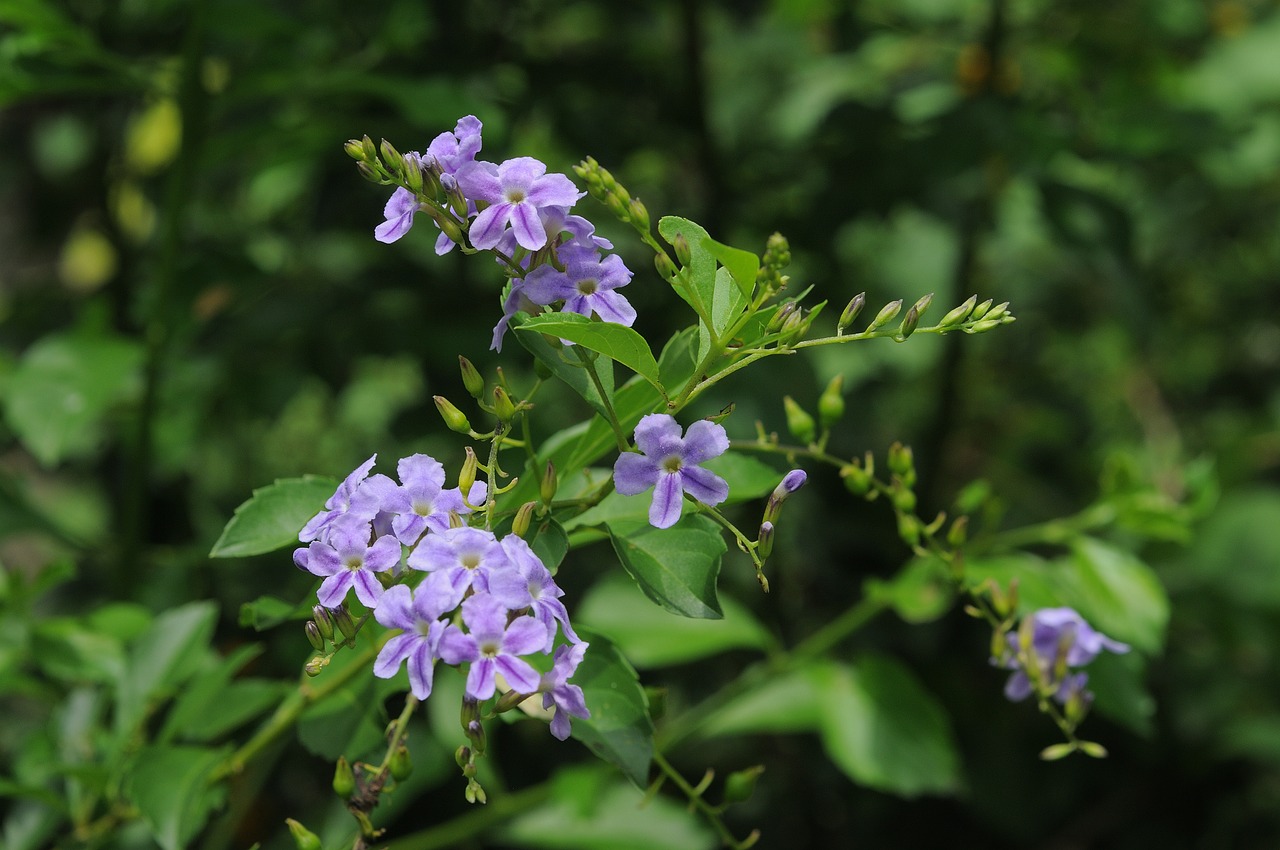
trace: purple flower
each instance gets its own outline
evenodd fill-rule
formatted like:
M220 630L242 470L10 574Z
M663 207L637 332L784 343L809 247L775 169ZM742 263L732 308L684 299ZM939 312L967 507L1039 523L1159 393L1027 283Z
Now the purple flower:
M305 543L319 539L325 539L335 524L342 521L355 525L371 522L382 508L382 502L395 488L394 482L382 475L368 476L376 461L376 453L346 477L334 493L325 503L325 509L312 518L299 533L299 541Z
M564 174L547 174L545 164L531 157L518 157L497 165L485 162L474 162L463 166L456 174L459 187L466 199L489 204L472 222L469 234L471 243L478 249L490 249L497 245L509 223L519 244L529 250L538 250L547 244L548 236L539 214L541 208L552 206L572 206L582 195Z
M508 609L501 601L487 593L479 593L466 599L462 604L462 616L469 633L450 631L443 636L439 646L442 659L451 664L470 662L465 694L476 700L484 700L493 696L496 686L495 675L501 673L509 686L518 693L535 693L540 683L540 676L521 656L541 652L545 636L544 626L531 617L519 616L508 623Z
M613 291L630 283L632 273L617 255L611 254L601 260L596 249L577 246L564 246L559 255L566 269L563 273L548 265L538 266L525 277L524 293L533 303L545 305L564 300L563 310L590 317L593 313L606 321L630 327L636 320L636 311L624 296Z
M554 643L557 621L561 624L566 638L575 643L581 642L570 624L567 610L559 598L565 594L555 583L550 573L527 542L514 533L502 538L501 546L513 568L492 572L488 578L489 592L512 611L527 610L547 630L543 651L549 653Z
M725 453L730 443L722 425L703 420L693 423L682 440L680 426L672 416L665 414L650 414L641 419L634 432L636 444L643 454L623 453L615 463L614 476L617 492L623 495L636 495L653 486L655 490L649 513L650 524L665 529L675 524L682 515L683 492L711 507L727 499L728 485L720 476L701 468L699 464Z
M384 210L385 221L375 228L375 240L388 244L395 242L406 234L412 226L414 214L421 208L415 194L401 187L396 189L386 204Z
M472 114L462 118L456 123L454 131L442 133L435 137L427 149L431 162L435 163L446 189L451 188L443 178L456 176L457 171L465 165L472 162L482 147L482 122Z
M397 471L402 485L388 494L384 501L384 510L396 514L391 524L392 533L406 546L413 546L428 529L435 532L443 532L449 529L449 511L465 516L473 511L464 503L459 488L444 490L445 473L443 465L426 454L416 454L399 460ZM477 504L486 497L485 482L476 482L468 498L471 504Z
M412 693L420 700L426 699L432 691L434 662L440 657L438 649L442 637L447 630L457 628L439 619L444 613L428 595L419 591L416 597L406 585L396 585L385 591L375 612L375 619L385 627L402 629L403 633L391 638L376 657L373 674L382 678L392 678L406 660Z
M408 558L408 567L432 573L424 583L431 593L439 594L442 600L450 602L443 610L448 610L456 606L470 588L487 593L489 576L496 571L511 568L501 545L491 532L475 528L461 527L427 535Z
M562 645L556 649L553 669L542 676L538 689L543 695L543 709L549 709L554 705L556 710L550 725L550 731L559 740L564 741L570 734L570 717L590 718L590 712L585 703L583 691L579 686L568 684L567 680L575 673L589 644L580 642L571 645Z
M399 541L390 536L381 537L370 546L370 524L356 525L344 523L333 527L327 541L313 541L309 548L295 550L295 564L313 574L326 577L317 594L320 604L332 608L341 604L353 586L360 601L369 608L376 607L384 590L374 573L391 570L400 562L401 548Z
M1083 673L1068 673L1060 679L1055 678L1060 659L1068 669L1089 665L1104 649L1116 653L1127 653L1131 647L1112 639L1093 629L1073 608L1060 607L1040 610L1031 615L1031 641L1025 655L1021 653L1020 638L1017 632L1007 635L1010 653L1003 662L1004 667L1017 670L1006 683L1005 694L1010 700L1019 701L1034 693L1037 681L1060 702L1064 703L1077 693L1088 695L1083 689L1088 675Z

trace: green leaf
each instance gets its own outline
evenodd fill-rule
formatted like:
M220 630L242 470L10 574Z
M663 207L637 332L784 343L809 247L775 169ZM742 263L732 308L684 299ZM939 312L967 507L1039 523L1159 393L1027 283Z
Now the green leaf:
M241 627L250 627L257 631L263 631L291 620L305 620L311 618L315 600L305 600L300 603L291 603L269 595L265 595L241 605L238 622Z
M706 245L711 240L705 229L691 220L673 216L665 216L659 220L658 231L669 244L674 244L677 235L683 236L689 246L691 258L689 264L682 269L697 299L709 310L712 302L716 273L716 259ZM692 305L694 302L682 286L676 286L673 290Z
M338 482L329 478L305 475L303 478L281 479L265 487L256 489L250 499L239 506L210 553L213 558L242 557L266 553L298 543L298 533L309 520L318 513L337 488Z
M81 335L72 336L47 336L29 348L6 383L4 397L6 418L15 435L40 463L51 467L67 457L87 455L93 451L100 440L104 419L113 407L134 397L140 389L141 346L133 342L114 337Z
M566 350L554 348L541 333L515 334L517 340L532 354L551 370L553 374L576 392L601 416L608 417L608 407L583 366L561 356ZM597 369L606 394L611 400L614 390L614 380L613 369ZM519 311L512 320L511 326L517 329L530 319L528 314Z
M177 736L189 741L201 743L211 741L277 704L293 685L287 683L245 678L236 680L237 673L263 651L261 645L244 644L224 658L209 657L195 675L190 685L182 690L168 714L163 730L156 740L165 744Z
M598 582L587 594L574 612L573 621L608 635L631 661L643 669L689 662L737 648L764 649L771 645L773 638L748 610L727 598L720 600L726 617L720 620L692 619L673 615L652 604L636 588L634 583L617 574Z
M667 610L686 617L718 619L723 616L715 590L722 556L727 547L716 523L703 516L687 513L677 524L667 529L657 529L645 522L621 520L607 524L614 547L623 566L650 599Z
M1170 610L1167 594L1153 571L1133 554L1088 537L1075 541L1070 562L1072 569L1066 589L1067 604L1079 611L1095 628L1148 654L1155 654L1162 647Z
M32 632L33 643L40 648L34 657L42 672L54 679L75 683L83 682L116 683L122 678L126 666L124 644L120 639L86 627L76 618L50 618L36 624Z
M712 303L712 325L717 336L721 337L723 342L728 342L724 335L743 312L748 303L748 299L742 295L727 269L717 271ZM710 343L710 338L704 326L700 331L699 352L706 352Z
M600 777L599 771L578 768L564 771L553 780L551 798L540 806L507 822L500 830L503 845L530 848L559 848L567 850L710 850L718 845L716 838L697 816L682 806L662 796L645 798L638 789Z
M534 526L535 535L530 544L531 548L547 568L554 574L567 553L569 548L567 533L560 523L553 519L549 518Z
M570 682L582 688L585 702L591 713L591 718L572 720L572 737L580 741L599 757L615 765L639 788L646 787L653 751L653 728L648 712L648 701L635 671L614 645L602 635L582 628L580 635L591 644Z
M821 738L829 757L846 775L859 784L908 797L929 793L955 793L960 785L958 756L946 716L936 701L901 663L880 655L866 655L851 666L831 665L822 684L822 711Z
M745 302L749 301L753 294L760 265L760 258L751 252L719 243L708 236L704 241L703 245L731 275L738 287Z
M823 720L821 705L832 672L827 669L828 664L824 662L774 674L753 677L758 680L755 685L712 714L700 728L704 735L791 734L819 730Z
M865 595L889 605L905 622L916 624L930 622L943 615L951 606L955 597L954 589L949 577L947 564L935 556L913 558L897 575L887 581L872 577L864 583Z
M566 339L621 363L646 379L660 391L664 391L661 383L658 364L644 338L632 328L609 322L596 322L584 316L570 313L545 313L531 318L515 328L519 331L536 332Z
M132 650L127 669L120 683L116 720L117 731L129 735L144 717L149 705L158 697L172 691L192 675L200 666L199 657L208 651L218 612L217 604L207 601L197 601L166 611L157 616L150 629L138 639Z
M225 788L221 785L210 785L209 778L222 759L226 751L192 747L150 746L140 752L129 783L129 796L156 840L166 850L179 850L188 846L204 825L212 811L221 804L225 796Z

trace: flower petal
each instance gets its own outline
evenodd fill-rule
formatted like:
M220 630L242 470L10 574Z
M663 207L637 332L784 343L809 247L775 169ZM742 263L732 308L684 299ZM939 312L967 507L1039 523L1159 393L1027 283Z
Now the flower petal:
M547 235L534 204L528 201L524 201L512 205L510 218L512 225L512 229L519 244L523 247L531 251L540 249L547 244Z
M730 447L727 433L722 425L705 420L700 420L691 424L686 431L681 457L686 464L699 464L724 453Z
M479 249L486 250L495 247L500 240L510 218L512 205L508 203L496 203L481 212L472 223L469 232L469 238L473 246Z
M417 634L401 634L390 639L377 656L373 669L374 675L380 678L391 678L395 676L404 660L413 653L419 640Z
M686 466L679 473L684 491L700 502L709 506L718 505L726 499L729 492L728 484L723 478L708 470L695 466Z
M649 513L650 524L661 529L669 528L678 521L682 513L683 499L680 474L663 472L659 475Z
M614 472L615 488L620 495L635 495L643 492L654 486L658 480L659 470L657 463L646 456L630 452L626 452L620 455L615 463Z
M656 462L664 456L676 450L680 444L681 428L675 418L667 414L650 414L643 417L635 428L634 437L638 448Z

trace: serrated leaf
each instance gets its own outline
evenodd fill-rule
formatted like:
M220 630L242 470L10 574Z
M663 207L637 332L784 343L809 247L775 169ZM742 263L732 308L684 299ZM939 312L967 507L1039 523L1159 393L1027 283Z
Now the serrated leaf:
M516 327L516 331L541 333L569 340L586 348L599 353L630 368L663 392L658 364L648 344L640 334L631 328L614 323L593 321L586 317L571 313L545 313L531 318Z
M52 335L40 340L27 350L6 383L4 397L6 420L25 447L45 466L53 466L66 457L86 454L94 450L100 440L103 420L112 407L133 397L140 388L141 346L134 342L114 337L79 335L72 336Z
M129 796L159 844L166 850L179 850L188 846L204 825L212 811L220 805L225 796L225 789L221 784L210 785L209 777L222 760L225 751L194 747L153 746L144 748L139 754L129 784Z
M648 701L635 671L614 645L602 635L583 629L578 632L590 645L570 682L582 688L591 718L572 720L572 737L580 741L599 757L615 765L639 788L646 787L653 751L653 728L648 712Z
M255 490L251 498L239 506L210 553L213 558L242 557L266 553L298 543L298 533L335 492L339 482L326 477L305 476L301 478L280 479L270 485Z
M677 524L667 529L657 529L645 522L621 520L608 523L607 527L615 549L623 566L649 598L667 610L688 617L717 619L723 616L717 596L716 585L722 556L727 547L718 527L711 519L695 514L686 514Z
M574 622L607 634L634 664L642 668L656 667L689 662L734 649L765 649L774 639L748 610L727 598L719 600L725 615L720 620L694 619L673 615L652 604L637 589L634 583L618 574L593 585L573 614Z
M905 667L886 656L866 655L850 666L832 665L822 684L822 711L821 734L823 745L833 762L856 783L908 797L929 793L953 793L959 789L959 761L952 735L942 708Z
M751 252L720 243L708 236L703 243L706 248L731 275L745 300L749 301L753 294L760 265L760 258Z

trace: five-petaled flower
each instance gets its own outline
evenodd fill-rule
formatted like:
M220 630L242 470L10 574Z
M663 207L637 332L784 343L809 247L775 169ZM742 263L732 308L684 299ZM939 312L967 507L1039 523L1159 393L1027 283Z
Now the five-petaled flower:
M529 250L537 250L547 245L548 235L539 214L541 208L572 206L582 195L565 175L556 173L547 174L545 164L531 157L519 157L496 165L486 162L468 163L455 174L459 187L467 199L488 204L471 223L469 237L473 246L483 250L496 247L509 224L519 245Z
M641 419L634 432L636 444L642 454L622 453L614 465L615 490L623 495L637 495L652 487L655 491L649 513L650 524L663 530L675 524L681 516L684 492L707 506L717 505L728 497L728 486L724 479L698 465L722 454L728 449L729 441L723 426L704 420L692 423L682 439L680 425L672 416L665 414L650 414Z
M1008 635L1009 654L999 662L1006 668L1015 670L1005 687L1006 697L1017 702L1037 692L1063 703L1077 695L1086 700L1091 696L1084 689L1088 674L1070 670L1090 664L1104 649L1115 653L1127 653L1130 647L1095 630L1071 607L1040 609L1030 616L1030 624ZM1024 635L1030 635L1024 646Z

